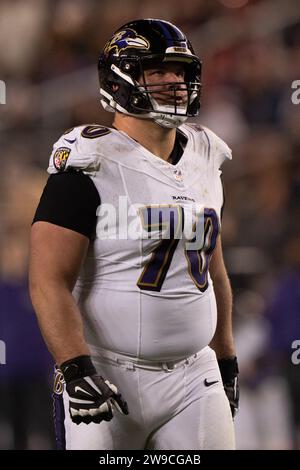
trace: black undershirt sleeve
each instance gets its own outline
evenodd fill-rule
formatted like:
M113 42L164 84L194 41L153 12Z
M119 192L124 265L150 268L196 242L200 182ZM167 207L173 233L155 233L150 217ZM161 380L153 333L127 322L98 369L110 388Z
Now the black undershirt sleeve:
M42 221L49 222L64 227L82 234L91 239L94 237L97 218L96 211L101 202L99 194L91 178L79 171L72 170L67 172L51 175L48 180L43 192L34 217L33 222Z
M221 209L221 221L223 217L223 215L225 204L225 192L224 183L222 178L221 176L221 180L223 192L223 203Z

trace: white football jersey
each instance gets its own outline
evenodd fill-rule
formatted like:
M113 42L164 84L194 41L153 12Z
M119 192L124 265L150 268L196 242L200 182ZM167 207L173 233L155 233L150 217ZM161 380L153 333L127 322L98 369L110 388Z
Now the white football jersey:
M89 250L73 293L78 302L83 318L86 340L90 346L103 348L135 357L156 360L173 360L191 355L206 346L214 335L217 314L214 292L208 269L210 259L220 228L220 214L223 201L220 166L224 160L231 158L231 152L228 146L210 130L191 124L184 124L179 129L187 138L187 143L181 159L175 166L156 156L123 132L97 125L78 126L64 134L54 146L48 170L51 174L71 168L81 170L91 178L100 195L101 201L98 214L95 238L90 243Z

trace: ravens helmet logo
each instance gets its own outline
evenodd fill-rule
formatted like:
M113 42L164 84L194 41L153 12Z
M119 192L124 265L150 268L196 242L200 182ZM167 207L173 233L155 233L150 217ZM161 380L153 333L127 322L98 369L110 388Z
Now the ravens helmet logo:
M148 50L150 48L150 44L148 40L144 37L138 34L132 29L127 29L117 32L112 38L106 45L104 49L104 54L107 55L113 50L118 55L120 51L124 50L128 48L136 48L140 49L140 48Z

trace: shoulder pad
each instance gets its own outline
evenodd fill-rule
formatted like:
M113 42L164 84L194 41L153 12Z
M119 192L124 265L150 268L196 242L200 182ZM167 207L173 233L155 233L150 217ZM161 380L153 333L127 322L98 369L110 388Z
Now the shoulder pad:
M85 172L92 172L98 170L100 166L101 154L99 150L99 143L98 138L108 134L111 132L109 128L94 124L89 125L84 125L72 128L66 131L53 146L53 149L50 158L49 164L47 172L51 174L63 172L71 168L82 170Z
M202 126L202 130L206 135L208 141L209 149L209 153L210 159L212 159L214 163L215 168L219 169L225 160L229 159L230 161L232 158L232 151L226 143L218 136L212 131L206 127Z

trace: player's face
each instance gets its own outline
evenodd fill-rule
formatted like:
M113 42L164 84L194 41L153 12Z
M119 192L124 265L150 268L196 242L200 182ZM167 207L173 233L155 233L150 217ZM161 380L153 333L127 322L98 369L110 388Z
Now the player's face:
M144 70L144 76L139 83L143 84L147 84L147 90L152 92L151 95L159 104L174 104L174 97L176 100L176 104L180 106L186 104L188 96L186 84L184 83L185 75L184 67L180 63L172 62L160 64Z

